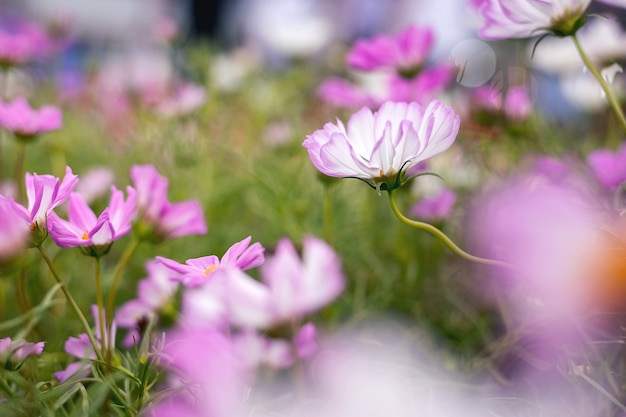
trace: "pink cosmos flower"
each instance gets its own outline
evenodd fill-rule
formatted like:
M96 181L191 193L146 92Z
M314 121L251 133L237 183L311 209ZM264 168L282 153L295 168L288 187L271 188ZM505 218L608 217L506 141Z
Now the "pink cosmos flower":
M21 97L8 104L0 101L0 126L12 132L18 137L26 139L32 138L40 134L59 129L62 127L62 116L61 112L58 108L51 106L45 106L37 110L31 108L26 99Z
M361 179L377 190L391 190L402 185L404 171L417 164L448 149L454 141L459 130L460 118L450 107L435 99L425 107L415 102L409 103L385 102L375 114L365 107L351 116L346 127L339 119L336 124L328 123L321 129L308 136L302 145L307 149L310 158L315 167L324 174L333 177L352 177Z
M48 218L54 208L64 203L78 183L78 176L74 175L70 167L67 165L65 175L62 181L51 175L39 175L36 173L26 173L25 178L25 185L28 203L26 212L31 222L31 225L45 226Z
M174 117L184 115L192 112L196 110L206 103L207 99L207 93L204 87L190 83L183 83L175 88L171 95L162 99L161 101L156 104L155 111L159 114L165 117Z
M64 220L53 213L50 217L50 234L52 238L59 247L68 248L77 246L91 248L89 253L98 256L105 253L113 242L130 232L132 219L136 214L136 196L133 187L127 187L128 198L124 201L123 193L112 186L109 206L97 217L87 204L82 196L77 193L71 193L69 200L69 207L68 211L69 221Z
M0 66L13 66L22 64L35 59L47 56L55 47L53 40L46 34L40 26L30 23L21 22L21 23L0 29Z
M318 87L317 92L318 97L324 101L338 107L347 108L376 107L376 100L363 88L358 85L346 80L337 77L333 77L326 80Z
M423 104L427 104L436 96L441 93L454 77L454 71L452 67L444 65L426 68L413 78L409 79L397 76L391 77L389 81L387 98L392 101L410 102L413 101Z
M183 285L193 287L201 285L206 282L208 278L216 269L228 266L242 270L246 270L260 266L264 261L264 249L260 243L256 242L250 246L251 236L248 237L234 244L228 249L220 260L217 256L213 255L187 260L184 265L170 259L158 256L155 258L168 268L180 275L174 279L181 282Z
M230 323L241 327L270 328L278 324L295 320L320 309L338 297L344 289L345 281L339 259L330 246L321 240L307 236L303 241L302 260L290 240L284 238L278 243L274 256L261 267L262 282L256 281L239 269L225 268L221 273L217 281L221 281L221 311L218 307L215 312L223 314ZM187 316L193 312L186 311Z
M436 196L421 198L411 209L411 214L415 217L428 221L440 221L448 218L453 208L456 201L456 194L454 191L447 189L442 189Z
M610 191L614 191L621 184L626 181L626 142L616 152L606 149L598 149L589 154L587 158L587 163L591 168L597 179Z
M176 203L167 202L167 194L169 185L167 179L160 175L153 165L134 165L131 169L130 175L137 193L138 221L140 225L140 233L157 241L168 238L173 238L193 234L203 234L207 232L207 228L201 206L198 202L193 200Z
M28 224L25 220L22 211L14 201L1 195L0 196L0 266L4 263L12 260L21 254L27 247L28 239L30 230Z
M0 339L0 363L7 369L11 369L15 370L19 368L27 357L41 354L44 348L45 342L30 343L22 339L13 340L9 337Z
M429 28L422 28L415 25L411 25L395 36L381 35L370 39L357 41L347 56L348 65L357 69L369 71L384 68L395 68L398 73L410 78L416 75L422 68L432 48L434 40L433 31Z
M485 0L481 5L479 10L484 20L483 26L479 29L479 34L483 39L494 40L512 38L525 38L548 33L552 33L558 36L566 36L574 34L584 23L583 14L592 0Z
M473 95L473 106L492 115L502 115L507 119L513 121L523 121L529 116L532 110L532 105L527 88L523 86L518 86L512 87L506 91L504 95L498 90L490 86L476 88Z

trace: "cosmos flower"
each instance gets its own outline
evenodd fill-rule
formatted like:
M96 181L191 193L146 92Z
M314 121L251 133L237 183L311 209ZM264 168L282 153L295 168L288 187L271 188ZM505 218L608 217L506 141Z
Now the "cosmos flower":
M197 258L187 260L184 265L170 259L158 256L156 259L170 269L176 272L180 275L176 280L181 282L183 285L192 287L200 285L206 282L210 274L219 268L228 266L244 270L254 268L261 265L264 261L264 249L258 241L250 245L251 236L248 237L234 244L228 249L220 260L217 256L213 255Z
M28 223L24 221L24 217L18 205L12 200L0 195L0 265L15 258L26 249L29 235L29 228Z
M562 37L572 35L584 24L583 14L592 0L486 0L480 4L479 10L484 20L483 24L478 33L483 39L494 40L513 38L525 38L550 33Z
M417 103L385 102L375 114L366 107L351 116L346 127L339 119L336 124L328 123L323 128L309 135L302 145L307 149L310 158L315 167L324 174L333 177L353 177L363 180L378 191L395 189L402 185L404 178L403 172L413 166L448 149L454 141L459 130L460 118L450 107L435 99L425 107Z
M9 103L0 102L0 126L12 132L19 138L26 140L31 139L38 135L58 129L62 127L62 116L61 112L58 108L51 106L45 106L36 111L30 106L25 98L20 97Z
M49 217L50 227L50 235L57 245L62 248L79 247L89 248L88 254L96 256L106 253L113 242L131 231L131 222L136 213L136 198L135 191L131 187L127 188L128 198L124 200L123 192L112 186L109 206L98 216L88 206L81 194L71 193L69 200L69 207L68 211L69 221L62 219L54 213Z
M13 340L9 337L0 339L0 364L2 364L5 369L18 369L26 358L35 355L40 355L44 348L45 342L40 342L34 343L28 342L22 339Z
M363 39L356 42L346 58L348 65L356 69L370 71L385 68L393 68L400 74L408 78L414 77L422 68L432 48L434 41L434 33L430 28L411 25L395 36L380 35L370 39Z
M157 241L169 238L174 238L192 234L203 234L207 232L207 228L201 206L197 201L192 200L175 203L170 203L167 199L167 195L169 184L167 179L160 175L153 165L134 165L131 169L130 176L136 190L137 200L138 231L139 235Z
M626 181L626 144L622 144L620 148L614 152L607 149L599 149L590 153L587 158L587 162L596 177L609 191L613 191L621 184Z

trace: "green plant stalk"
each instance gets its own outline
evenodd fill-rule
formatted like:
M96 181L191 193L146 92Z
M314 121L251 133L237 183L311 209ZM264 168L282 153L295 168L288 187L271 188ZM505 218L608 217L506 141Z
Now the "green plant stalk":
M26 200L25 190L24 169L24 165L26 149L26 145L23 140L17 139L17 153L15 161L15 167L14 176L18 189L18 199L21 203Z
M100 333L100 343L103 356L108 366L109 363L110 355L107 354L108 350L106 333L107 334L108 329L104 317L105 317L103 295L101 279L101 265L100 256L95 256L95 273L96 295L98 314L98 318Z
M99 348L97 342L85 317L81 310L64 283L59 276L54 265L41 246L36 246L42 257L48 266L52 274L59 285L70 305L78 317L85 331L97 357L101 362L103 358Z
M599 83L606 96L609 103L618 119L623 131L626 133L626 119L622 110L619 102L612 90L606 81L584 51L576 34L572 34L572 39L577 50L583 62Z
M332 239L333 225L332 199L332 194L330 189L331 185L326 183L324 185L323 210L323 228L324 238L326 242L330 244Z
M400 212L394 199L391 191L388 191L389 199L392 211L402 222L412 227L426 231L438 238L443 243L453 252L462 258L475 263L491 266L495 266L515 271L517 269L512 265L501 261L484 258L472 255L463 250L457 245L443 232L431 224L410 219L406 217Z
M115 269L112 283L109 289L107 300L107 310L111 315L114 310L117 291L118 290L122 275L130 260L136 251L141 241L134 235L132 240L125 249Z

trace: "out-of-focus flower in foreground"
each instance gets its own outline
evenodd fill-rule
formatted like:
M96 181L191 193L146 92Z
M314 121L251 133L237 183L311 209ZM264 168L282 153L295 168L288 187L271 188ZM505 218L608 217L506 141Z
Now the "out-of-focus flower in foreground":
M58 129L62 127L62 116L61 112L58 108L51 106L45 106L36 111L30 106L25 98L20 97L15 99L9 103L0 102L0 126L12 132L19 138L23 140L30 140L38 135Z
M401 75L407 78L413 78L422 68L431 51L434 41L434 34L430 28L411 25L395 36L380 35L370 39L358 40L346 57L348 65L356 69L368 71L384 68L393 68Z
M136 190L138 214L136 226L139 236L158 241L169 238L174 238L194 234L203 234L207 232L207 228L201 206L197 201L192 200L175 203L170 203L167 199L167 195L169 184L167 179L159 174L154 165L134 165L131 169L130 176Z
M587 158L587 163L600 183L610 191L613 191L626 181L626 142L618 150L614 151L607 149L599 149L590 153Z
M9 67L23 64L30 61L45 57L55 50L55 44L51 37L38 25L30 22L19 22L15 24L0 28L0 67Z
M444 220L449 217L456 201L456 193L449 189L442 189L440 192L433 196L424 197L411 207L411 213L412 215L420 219L431 222Z
M18 369L23 364L24 360L30 356L39 355L43 352L45 342L40 342L34 343L28 342L22 339L13 340L9 337L0 339L0 363L5 369L14 370Z
M9 262L19 256L27 247L28 239L30 230L28 224L25 220L21 210L13 200L0 195L0 266L7 262Z
M478 33L483 39L494 40L513 38L525 38L550 33L561 37L573 35L582 27L585 22L584 13L592 0L485 0L480 6L479 10L484 20L483 24Z
M303 143L314 166L325 175L344 178L351 177L363 180L378 191L398 188L404 182L404 171L417 164L448 149L454 141L459 130L460 118L450 107L435 99L425 107L417 103L385 102L377 112L364 108L351 116L346 127L339 119L336 124L328 123L323 128L309 135Z

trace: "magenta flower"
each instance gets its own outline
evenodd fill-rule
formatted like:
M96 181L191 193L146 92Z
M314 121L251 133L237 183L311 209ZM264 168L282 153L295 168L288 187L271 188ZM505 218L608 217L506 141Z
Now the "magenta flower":
M22 339L13 340L9 337L0 339L0 362L6 369L15 370L19 369L26 358L30 356L39 355L43 352L45 342L30 343Z
M217 269L227 266L236 268L242 270L246 270L260 266L264 261L264 249L260 243L256 242L250 246L251 236L248 237L234 244L228 249L220 260L217 256L213 255L197 258L187 260L184 265L170 259L158 256L155 258L160 262L167 267L180 275L174 279L180 281L183 285L193 287L201 285L205 283L210 275Z
M338 107L347 108L374 107L376 104L376 100L363 88L349 81L337 77L333 77L326 80L317 88L317 96L324 101Z
M415 25L411 25L395 36L381 35L370 39L357 41L347 56L348 65L357 69L368 71L384 68L394 68L402 75L408 78L415 76L422 68L432 48L434 40L433 31L429 28L421 28Z
M78 177L74 175L69 165L62 181L51 175L42 175L26 173L25 178L25 185L28 203L26 213L31 222L31 227L39 226L40 227L45 227L49 216L54 208L64 203L78 183Z
M131 231L131 222L136 214L136 196L133 188L127 187L128 198L124 200L123 193L112 186L109 206L97 217L87 204L82 196L77 193L71 193L69 200L69 207L68 211L69 221L64 220L53 213L50 217L50 235L57 245L62 248L79 247L85 247L89 249L87 253L94 256L99 256L106 253L113 242Z
M158 241L169 238L174 238L192 234L203 234L207 232L207 228L201 206L197 201L190 200L173 204L167 201L168 180L161 176L153 165L134 165L131 169L130 176L137 192L137 200L139 231L140 236L146 236Z
M443 65L426 68L413 78L409 79L397 76L392 77L389 81L387 98L392 101L409 102L414 101L422 104L426 104L442 92L454 77L454 72L452 68L448 66Z
M480 6L479 10L484 20L483 25L479 31L479 35L484 39L493 40L512 38L525 38L548 33L558 36L568 36L574 34L584 23L583 14L592 0L485 0Z
M431 222L436 221L440 221L448 218L453 208L456 201L456 195L453 190L443 189L435 196L423 198L411 208L411 214L415 217Z
M626 142L616 152L606 149L598 149L589 154L587 158L587 163L591 168L599 182L609 191L613 191L619 187L622 183L626 181Z
M53 50L55 46L51 38L44 32L40 26L28 23L19 23L11 27L7 27L0 29L0 66L13 66L22 64L29 61L49 55Z
M30 229L28 224L25 220L22 210L13 200L0 195L0 265L10 261L19 256L27 247Z
M38 135L51 131L56 130L62 127L62 116L61 112L58 108L51 106L45 106L37 110L31 108L26 99L21 97L8 104L0 101L0 126L12 132L19 138L26 140L31 139Z
M353 177L363 180L378 190L391 190L400 187L404 180L403 172L413 166L448 149L454 141L459 130L460 118L450 107L435 99L424 107L417 103L405 103L387 102L375 113L365 107L351 116L346 127L339 119L336 124L328 123L321 129L308 136L302 145L307 149L310 158L315 167L324 174L333 177Z
M518 86L512 87L505 92L503 97L502 91L496 89L490 86L476 88L474 92L473 99L474 107L484 111L488 114L495 116L500 115L511 121L522 121L526 119L532 111L532 105L527 88L523 86Z

